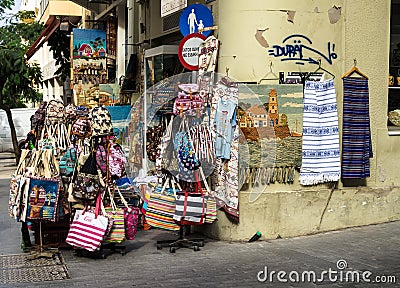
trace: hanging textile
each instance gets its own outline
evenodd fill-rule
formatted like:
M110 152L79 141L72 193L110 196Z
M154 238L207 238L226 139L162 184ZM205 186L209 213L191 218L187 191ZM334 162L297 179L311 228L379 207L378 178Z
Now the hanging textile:
M302 151L302 164L300 172L300 184L305 185L313 185L326 182L337 181L340 179L340 160L339 139L338 118L335 87L333 79L318 82L306 81L304 91L303 136Z
M342 148L342 178L358 178L363 179L370 176L370 165L369 158L373 157L370 129L369 106L369 96L368 79L362 78L357 78L345 77L343 80L344 87L343 106L343 125Z
M215 198L217 203L217 207L221 207L228 215L232 216L237 220L239 216L239 203L238 199L239 193L239 185L238 181L239 177L239 133L240 133L238 125L233 128L229 122L229 130L233 129L233 137L231 138L230 149L229 153L230 157L229 161L221 157L217 159L213 176L215 185ZM211 104L212 109L210 122L215 124L215 119L217 112L218 104L221 98L223 98L237 104L238 102L238 84L230 81L230 79L223 77L214 87L213 91L212 106Z

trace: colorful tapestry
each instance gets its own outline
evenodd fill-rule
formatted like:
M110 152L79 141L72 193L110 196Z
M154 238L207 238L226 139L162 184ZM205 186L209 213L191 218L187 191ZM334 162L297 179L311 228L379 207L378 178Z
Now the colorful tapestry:
M227 213L238 219L239 215L238 199L239 193L239 139L239 128L237 124L234 128L233 140L231 144L230 159L229 161L217 159L216 166L213 176L215 187L215 197L218 207L222 207ZM213 95L212 99L210 123L214 123L217 106L220 98L223 97L237 104L238 102L238 84L232 81L227 78L223 77L214 87Z
M106 50L106 32L102 30L80 29L73 29L73 80L74 104L79 105L85 105L91 107L100 105L101 99L98 85L107 83Z
M238 120L243 138L240 149L241 175L244 175L244 183L251 183L263 189L263 185L277 182L282 183L292 183L294 180L295 168L301 167L302 151L302 129L303 107L303 86L291 84L264 84L260 85L253 85L239 86L239 103ZM257 187L253 186L253 190Z

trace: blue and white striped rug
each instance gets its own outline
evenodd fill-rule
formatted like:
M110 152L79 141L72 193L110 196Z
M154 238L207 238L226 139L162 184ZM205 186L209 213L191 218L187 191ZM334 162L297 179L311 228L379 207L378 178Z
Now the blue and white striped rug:
M336 93L333 78L328 80L318 82L306 81L304 89L303 128L302 159L302 163L299 180L301 185L313 185L326 182L339 181L341 172L339 141L338 116L337 110Z

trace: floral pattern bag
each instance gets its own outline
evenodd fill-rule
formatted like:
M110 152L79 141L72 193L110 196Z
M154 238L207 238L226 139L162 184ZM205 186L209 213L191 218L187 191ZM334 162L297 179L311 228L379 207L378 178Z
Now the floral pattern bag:
M84 200L94 200L103 186L101 182L102 182L99 171L97 169L96 165L96 161L93 151L89 156L80 170L77 174L75 179L73 181L73 187L72 196Z

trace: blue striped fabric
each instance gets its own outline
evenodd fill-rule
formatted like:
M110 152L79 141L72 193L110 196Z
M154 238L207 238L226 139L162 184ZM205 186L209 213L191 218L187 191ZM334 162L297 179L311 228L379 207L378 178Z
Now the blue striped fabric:
M364 179L370 176L370 163L369 159L373 156L370 129L369 104L369 96L368 79L362 78L355 78L347 77L343 79L344 88L343 105L342 160L342 178L351 178Z
M340 179L340 157L339 136L336 94L333 79L317 82L306 81L304 90L303 109L303 125L302 148L302 163L299 180L301 185L313 185L326 182L337 181Z

